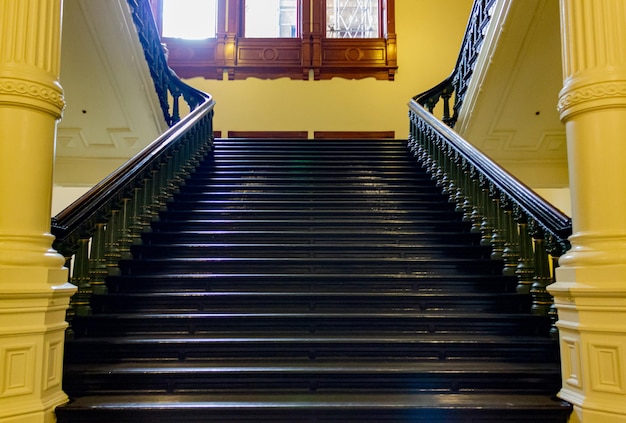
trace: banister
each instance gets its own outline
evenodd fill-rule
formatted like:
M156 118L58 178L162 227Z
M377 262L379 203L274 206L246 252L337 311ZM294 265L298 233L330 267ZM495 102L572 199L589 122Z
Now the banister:
M170 128L150 144L52 219L51 232L55 237L54 248L66 258L66 266L71 269L69 281L78 286L78 290L71 300L67 318L70 324L67 336L72 336L71 323L74 314L91 314L90 300L93 294L107 294L105 280L106 276L119 274L118 262L122 259L129 258L131 246L141 242L140 233L149 227L151 221L158 218L159 213L187 176L213 147L213 127L214 101L210 95L193 88L181 81L169 67L161 44L148 0L127 0L163 112L164 117ZM181 120L179 102L181 98L187 103L190 112Z
M450 146L460 153L472 165L491 183L495 185L499 191L506 195L526 213L540 224L549 233L561 239L565 239L571 234L572 228L571 218L566 215L547 201L535 193L531 189L484 154L420 105L414 100L410 100L409 109L426 124L436 130Z
M470 15L457 60L451 75L431 89L413 96L413 100L424 106L431 112L441 97L444 101L444 115L442 119L449 126L453 127L457 119L462 105L469 81L472 75L476 61L484 40L486 27L490 21L496 0L475 0ZM452 113L450 113L450 98L454 95Z
M490 258L503 261L503 274L517 277L517 292L532 295L532 313L550 316L552 323L551 333L556 335L556 309L546 287L554 281L554 270L558 265L558 258L570 248L568 238L572 232L572 223L570 218L541 197L455 132L453 128L459 114L485 35L486 30L496 5L496 0L475 0L455 68L449 77L434 87L415 96L409 102L410 130L408 144L414 155L431 174L438 184L463 215L463 220L471 223L471 231L481 234L481 245L490 246L492 251ZM443 100L443 111L441 120L432 115L438 100Z

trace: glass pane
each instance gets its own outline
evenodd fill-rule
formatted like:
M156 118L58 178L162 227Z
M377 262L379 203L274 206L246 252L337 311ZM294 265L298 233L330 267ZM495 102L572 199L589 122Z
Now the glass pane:
M326 0L326 16L327 38L379 38L379 0Z
M297 23L298 19L297 0L246 0L245 5L245 25L244 36L250 38L294 38L299 36Z
M163 11L162 14L162 36L168 38L198 39L215 38L216 34L217 0L162 0Z

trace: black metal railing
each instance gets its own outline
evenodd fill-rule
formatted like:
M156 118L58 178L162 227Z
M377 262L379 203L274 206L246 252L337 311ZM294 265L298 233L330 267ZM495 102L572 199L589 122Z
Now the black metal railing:
M410 131L409 136L409 147L415 156L426 168L463 215L463 219L472 223L472 231L481 234L481 244L492 247L492 259L501 259L504 263L503 274L518 277L517 292L532 294L532 313L550 315L555 333L556 309L546 287L554 281L554 270L561 255L570 248L568 239L572 231L571 219L553 206L461 137L452 129L462 105L465 92L471 78L474 64L482 45L485 29L489 22L494 0L476 0L456 66L451 76L433 88L413 98L409 104ZM441 120L432 115L438 100L444 101ZM454 105L451 111L450 100L455 94Z
M56 237L54 248L66 257L66 264L70 271L70 281L78 287L77 293L71 298L68 321L76 314L91 314L90 299L93 293L106 293L105 277L119 273L118 262L122 259L130 257L130 249L133 244L140 243L140 233L149 227L185 178L213 147L213 114L214 102L211 96L186 85L167 67L165 58L147 0L128 0L141 42L146 52L146 59L150 68L166 119L171 128L122 166L52 219L52 234ZM178 102L181 97L186 100L190 113L181 119L179 113Z
M434 87L412 98L417 101L425 107L432 113L435 106L441 99L443 103L442 121L453 128L457 119L480 51L482 47L487 27L491 19L496 1L492 0L475 0L466 29L457 61L453 71L449 77Z

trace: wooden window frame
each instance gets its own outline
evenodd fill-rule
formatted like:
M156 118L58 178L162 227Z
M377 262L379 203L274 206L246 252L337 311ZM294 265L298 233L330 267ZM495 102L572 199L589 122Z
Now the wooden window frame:
M358 38L352 39L326 38L326 0L299 0L301 35L296 38L243 38L244 15L243 10L244 0L218 0L218 10L227 12L218 14L217 37L203 40L184 40L164 37L163 43L167 46L170 66L182 78L201 77L220 80L226 75L229 80L252 78L272 79L283 77L306 80L310 79L321 80L339 77L350 79L361 79L371 77L381 80L393 80L397 69L397 46L395 28L395 0L379 0L382 20L381 31L383 36L379 38ZM162 9L159 0L152 0L157 24L161 28Z

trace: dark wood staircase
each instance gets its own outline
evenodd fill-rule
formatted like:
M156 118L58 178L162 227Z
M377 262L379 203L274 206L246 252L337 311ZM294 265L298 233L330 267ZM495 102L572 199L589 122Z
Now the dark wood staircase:
M530 314L530 297L516 293L516 278L501 276L502 263L488 258L490 253L424 171L413 160L402 141L217 140L214 153L203 162L143 237L143 245L132 246L133 258L120 263L121 275L107 278L108 294L92 296L93 315L73 318L74 338L66 343L64 389L73 401L57 410L58 422L565 422L571 407L553 398L560 386L558 344L548 336L549 319Z

